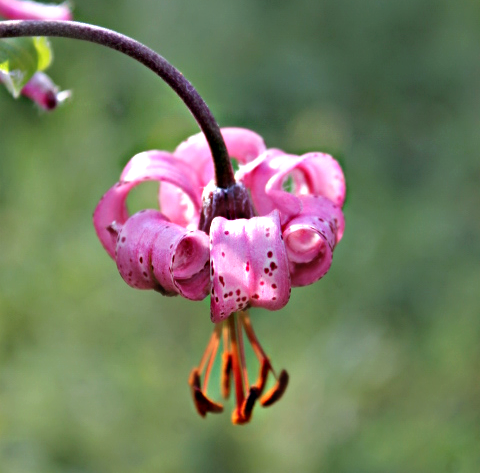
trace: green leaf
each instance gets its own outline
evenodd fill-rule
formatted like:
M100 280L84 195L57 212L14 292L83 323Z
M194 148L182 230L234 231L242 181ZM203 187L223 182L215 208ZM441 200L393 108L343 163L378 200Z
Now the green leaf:
M13 38L0 40L0 75L7 88L14 97L18 97L22 88L36 72L45 70L51 63L53 58L53 54L48 39L43 37L35 37L33 38Z

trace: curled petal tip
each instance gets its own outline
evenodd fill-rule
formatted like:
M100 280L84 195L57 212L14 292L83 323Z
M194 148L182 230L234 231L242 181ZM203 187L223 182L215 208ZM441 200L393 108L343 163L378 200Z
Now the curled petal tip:
M129 218L122 227L116 239L115 257L118 269L122 277L130 286L140 289L153 289L168 295L180 294L185 297L192 300L202 300L208 293L209 280L208 269L209 254L208 249L208 236L201 231L188 231L181 227L168 221L162 214L154 210L146 210L138 213Z
M336 206L327 198L314 196L303 196L302 201L304 205L301 213L289 221L283 228L283 235L289 261L292 286L305 286L315 282L327 273L331 265L334 248L342 236L344 225L343 213L340 208Z

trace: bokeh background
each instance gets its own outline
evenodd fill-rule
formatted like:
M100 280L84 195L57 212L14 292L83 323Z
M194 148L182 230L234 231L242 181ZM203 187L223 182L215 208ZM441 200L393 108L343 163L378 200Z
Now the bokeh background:
M230 424L231 402L222 416L197 417L186 382L192 366L197 364L211 330L207 302L195 303L128 288L95 237L90 217L100 196L116 181L125 162L137 151L155 148L170 150L199 128L178 98L153 73L118 53L94 45L61 39L52 40L57 58L49 72L58 84L75 92L72 102L51 114L41 113L27 99L14 100L0 89L0 473L135 473L196 471L328 472L343 473L445 472L474 473L480 471L480 2L473 0L277 0L163 0L75 0L75 19L116 29L151 46L178 67L202 94L222 126L246 126L263 135L268 145L299 154L312 149L330 152L342 162L348 181L345 236L335 253L332 269L324 279L311 287L294 290L289 305L278 313L252 310L254 326L277 367L288 369L292 380L282 401L269 409L256 408L252 423L239 428ZM152 200L148 185L133 198L133 206Z

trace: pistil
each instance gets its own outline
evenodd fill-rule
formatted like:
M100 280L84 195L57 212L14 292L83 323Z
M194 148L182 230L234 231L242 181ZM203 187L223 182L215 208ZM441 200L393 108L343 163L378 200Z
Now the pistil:
M221 342L223 346L221 377L221 393L225 399L229 397L233 372L233 381L235 385L236 406L232 414L232 423L241 425L250 421L257 399L263 407L270 406L280 399L284 393L288 384L288 373L283 369L278 376L272 366L255 333L247 312L243 311L232 314L227 320L215 325L214 330L198 367L192 370L189 381L195 405L199 413L203 418L208 412L217 413L224 411L222 405L210 399L207 395L208 380ZM249 381L245 354L244 337L244 331L260 364L257 380L252 386ZM267 383L269 371L273 374L276 382L272 388L262 396L264 390ZM202 386L201 379L204 374L204 381Z

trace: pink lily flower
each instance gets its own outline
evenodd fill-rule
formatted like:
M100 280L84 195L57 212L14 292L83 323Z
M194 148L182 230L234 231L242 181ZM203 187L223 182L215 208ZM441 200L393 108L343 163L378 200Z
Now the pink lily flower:
M58 5L54 4L45 4L27 0L0 0L0 16L13 20L72 20L72 16L70 4L68 1Z
M51 4L44 4L27 0L0 0L0 16L12 20L72 20L73 16L71 10L70 2L65 2L59 5ZM22 89L20 94L30 99L43 109L49 111L54 109L66 101L71 95L71 91L60 91L48 75L42 72L36 72L33 76ZM4 74L0 73L0 82L8 82L8 77Z
M125 167L117 184L104 195L94 212L93 221L98 236L107 253L115 260L120 274L129 285L141 289L153 289L167 295L180 295L192 300L199 300L210 294L212 320L215 324L214 332L198 367L193 370L189 381L197 410L203 417L208 412L222 412L223 406L209 399L206 394L209 376L223 333L222 394L228 398L233 373L237 403L232 417L234 424L249 422L256 399L264 406L271 405L282 396L288 382L288 374L283 370L277 375L254 332L246 310L250 307L260 307L276 311L288 303L292 287L311 284L324 276L330 267L335 246L342 238L344 227L342 208L345 197L345 180L339 164L329 155L318 153L295 156L276 150L267 150L262 138L252 131L236 128L225 128L221 131L230 156L238 161L240 168L236 175L238 194L233 199L245 199L237 208L243 211L215 215L216 192L222 192L213 183L214 173L210 151L203 134L197 134L183 143L172 153L161 151L148 151L134 156ZM145 210L130 216L125 201L133 187L147 180L160 181L159 210ZM243 331L260 361L260 371L256 384L249 384L245 362ZM270 371L278 381L270 391L262 395ZM283 188L290 181L294 188L289 192ZM250 191L253 207L244 188Z

